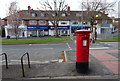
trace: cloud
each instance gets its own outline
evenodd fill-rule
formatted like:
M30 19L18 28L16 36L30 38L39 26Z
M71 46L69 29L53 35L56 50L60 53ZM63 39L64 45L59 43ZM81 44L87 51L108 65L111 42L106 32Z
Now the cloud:
M15 0L18 2L20 9L26 10L29 5L32 7L30 8L37 9L37 7L40 7L39 1L44 1L42 0ZM69 7L70 5L71 10L80 10L81 8L81 2L85 0L65 0L66 2L67 4L68 2ZM0 3L1 6L0 11L3 13L0 13L0 17L3 18L6 16L6 11L10 2L12 1L16 1L14 0L1 0ZM112 2L115 0L107 0L107 1ZM117 4L115 7L116 11L118 7L117 8ZM53 0L49 0L47 1L51 1ZM119 0L116 0L117 1Z

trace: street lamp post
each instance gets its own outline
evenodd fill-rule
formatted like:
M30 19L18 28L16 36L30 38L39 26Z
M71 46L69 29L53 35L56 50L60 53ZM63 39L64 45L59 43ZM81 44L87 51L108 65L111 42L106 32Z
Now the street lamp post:
M97 28L96 26L98 22L95 22L95 40L97 40L97 30L96 32ZM96 19L100 16L98 15L94 16L96 17Z
M97 26L97 21L96 21L99 16L100 15L95 15L93 18L93 20L91 20L92 29L91 27L92 33L92 42L95 43L95 41L97 38L97 34L96 29L97 31L96 24Z

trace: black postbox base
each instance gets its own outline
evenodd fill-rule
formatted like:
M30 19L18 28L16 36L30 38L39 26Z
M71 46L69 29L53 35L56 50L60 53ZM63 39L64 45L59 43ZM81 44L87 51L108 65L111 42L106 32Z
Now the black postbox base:
M88 69L89 63L87 62L76 62L76 71L79 73L88 73L88 71L89 67Z

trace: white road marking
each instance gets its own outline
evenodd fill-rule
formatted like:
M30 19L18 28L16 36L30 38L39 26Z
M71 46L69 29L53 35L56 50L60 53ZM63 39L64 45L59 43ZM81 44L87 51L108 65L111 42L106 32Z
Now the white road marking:
M99 45L101 44L97 44L95 45Z
M66 43L69 49L72 50L72 49L68 43Z
M10 64L14 64L21 63L21 60L10 60ZM49 63L51 61L47 61L41 62L43 61L30 61L30 63ZM24 64L25 63L29 62L27 60L23 60Z
M30 47L32 44L29 44Z
M109 47L98 47L94 48L88 48L91 50L102 49L109 49Z
M39 45L39 46L42 45L62 45L60 44L28 44L31 45L36 45L34 46Z

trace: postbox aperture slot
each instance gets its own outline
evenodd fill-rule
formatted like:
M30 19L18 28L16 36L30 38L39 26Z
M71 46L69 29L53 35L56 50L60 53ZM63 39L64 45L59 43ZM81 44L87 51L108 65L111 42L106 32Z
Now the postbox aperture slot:
M85 38L89 38L87 37L81 37L84 39Z

